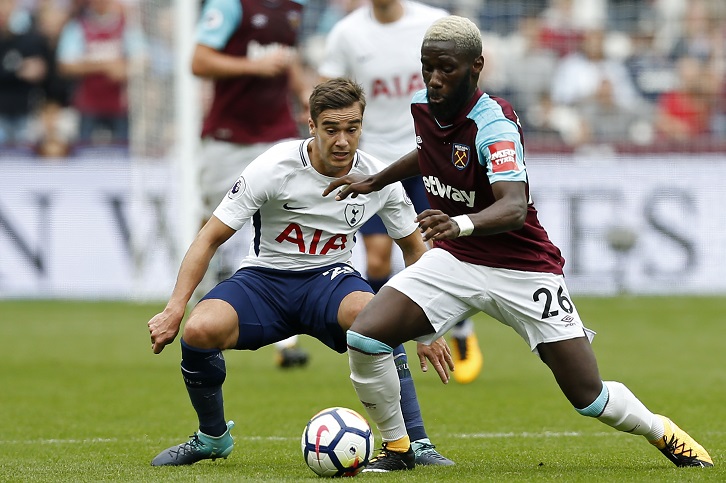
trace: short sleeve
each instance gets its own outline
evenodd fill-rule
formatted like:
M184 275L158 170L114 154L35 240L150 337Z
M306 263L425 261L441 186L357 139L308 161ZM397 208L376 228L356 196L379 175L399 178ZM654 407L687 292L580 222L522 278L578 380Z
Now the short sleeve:
M202 11L196 27L196 43L210 47L216 50L220 50L225 47L232 35L240 25L242 20L242 8L241 3L237 0L207 0Z

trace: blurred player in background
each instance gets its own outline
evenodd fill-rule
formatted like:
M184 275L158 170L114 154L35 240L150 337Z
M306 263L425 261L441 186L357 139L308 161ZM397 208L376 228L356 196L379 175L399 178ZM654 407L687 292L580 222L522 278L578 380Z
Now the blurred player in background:
M414 93L424 87L421 73L420 44L426 29L436 20L449 14L445 10L406 0L371 0L370 4L357 9L345 17L334 26L326 39L324 56L318 71L322 78L349 76L362 84L368 97L366 128L362 137L361 149L389 164L416 147L413 121L410 111L410 102ZM366 252L366 276L373 289L377 291L387 282L393 271L392 263L393 245L379 217L375 216L361 228ZM467 319L460 322L452 331L452 346L456 367L453 378L461 383L469 383L476 379L482 367L482 356L471 320ZM402 181L418 213L428 208L423 182L419 175Z
M643 436L677 466L713 466L711 456L694 440L668 418L650 412L623 383L602 380L590 340L595 332L585 328L569 295L563 275L564 258L540 224L530 194L521 127L510 103L479 91L477 83L484 64L481 35L477 27L465 17L451 16L435 22L425 35L420 53L426 89L416 94L411 102L419 147L384 170L365 179L347 175L331 183L326 194L344 185L335 198L345 200L349 194L364 196L414 174L423 174L432 208L419 214L417 220L426 240L434 240L434 248L390 280L357 317L347 334L351 378L357 393L382 435L384 451L363 470L392 471L414 468L413 452L395 401L399 386L391 348L411 339L426 343L437 339L462 317L482 311L514 329L550 369L566 398L580 414L595 418L618 430ZM447 354L429 351L436 357L430 360L444 383L449 381Z
M164 311L148 322L154 354L162 351L178 334L187 304L217 249L255 215L255 246L234 275L218 284L194 308L185 324L182 341L182 372L189 395L199 419L199 429L189 441L162 451L151 463L155 466L192 464L203 459L227 458L234 446L230 431L235 423L225 423L222 389L226 371L222 349L254 350L296 334L307 333L338 352L346 352L345 332L360 310L374 296L371 287L350 264L354 236L361 224L379 212L389 232L402 250L407 266L418 260L427 248L417 228L414 210L399 182L377 193L344 204L321 196L331 179L350 173L369 175L384 168L380 161L357 150L366 101L361 86L348 80L334 79L316 87L311 97L310 139L281 142L262 154L244 170L191 245L183 261L174 290ZM402 345L396 349L397 364L407 367L399 373L401 389L395 400L403 412L410 439L428 441L405 352ZM451 356L443 338L433 346ZM439 455L439 464L453 462Z
M199 187L202 198L202 225L230 188L229 181L234 180L251 161L281 140L299 138L300 132L290 94L294 95L302 111L306 113L310 87L305 78L297 50L298 35L304 0L282 0L271 2L251 0L206 0L196 31L197 42L192 61L192 70L195 75L213 81L213 99L203 124L199 171ZM229 245L215 259L216 269L209 272L202 286L201 294L229 274L240 261L240 251L248 250L251 240L251 229L247 228L235 243ZM277 343L277 362L282 368L306 365L309 355L297 345L297 337Z
M125 6L117 0L89 0L76 16L69 20L61 32L57 50L59 74L75 80L72 105L80 115L78 141L82 144L127 143L129 139L128 98L127 88L130 59L144 48L139 33L128 20Z

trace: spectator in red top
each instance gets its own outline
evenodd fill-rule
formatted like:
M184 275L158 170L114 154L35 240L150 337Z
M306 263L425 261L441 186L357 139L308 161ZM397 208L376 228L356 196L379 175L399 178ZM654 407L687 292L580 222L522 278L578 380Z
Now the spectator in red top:
M677 88L661 95L658 100L655 124L658 132L662 138L678 142L691 141L698 137L709 134L710 110L709 98L712 91L713 76L704 62L694 57L683 57L677 61L677 69L679 80L679 84Z

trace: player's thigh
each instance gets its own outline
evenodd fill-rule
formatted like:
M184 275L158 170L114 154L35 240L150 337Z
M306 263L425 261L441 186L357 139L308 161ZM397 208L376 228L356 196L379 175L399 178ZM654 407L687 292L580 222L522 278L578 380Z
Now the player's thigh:
M373 297L373 292L355 291L347 294L340 303L337 316L339 324L343 330L347 331L350 327L355 319L366 305L368 304Z
M376 278L382 278L387 277L390 273L391 259L392 255L393 241L387 234L382 234L379 233L375 234L364 235L363 239L366 250L367 262L367 269L369 277Z
M199 302L194 308L185 324L183 332L183 338L187 344L197 348L208 349L216 348L221 349L227 349L233 347L238 337L238 319L236 310L225 300L215 299L207 299Z
M355 270L346 264L337 264L321 271L308 279L299 294L304 301L297 312L296 316L302 331L316 338L332 349L340 353L345 352L347 347L345 332L361 310L373 297L373 292L367 281Z
M290 321L290 311L282 304L286 299L286 287L281 287L278 281L264 272L253 269L241 269L227 279L219 283L200 301L199 306L208 302L216 302L216 304L226 304L234 314L235 325L225 340L225 349L232 348L243 350L253 350L287 338L297 333Z
M483 287L472 280L472 274L466 272L467 266L442 249L433 249L428 251L413 265L396 274L386 285L399 292L415 306L416 310L407 308L397 313L395 317L405 320L409 317L415 321L415 333L413 337L419 342L430 343L442 335L460 320L477 312L477 308L472 305L470 301L481 293ZM424 324L418 318L419 314L423 314ZM376 302L375 298L369 306ZM401 323L395 321L391 324Z
M485 267L489 280L488 292L482 306L483 311L512 328L524 339L532 351L537 352L537 345L584 337L591 339L595 333L585 327L569 294L563 276L549 273L528 272Z

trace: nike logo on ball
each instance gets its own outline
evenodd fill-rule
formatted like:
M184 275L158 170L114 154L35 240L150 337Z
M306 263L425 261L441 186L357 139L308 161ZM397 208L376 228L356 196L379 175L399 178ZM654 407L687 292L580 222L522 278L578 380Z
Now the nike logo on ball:
M289 204L288 203L284 203L283 206L284 209L289 210L296 210L307 209L307 207L289 206Z

